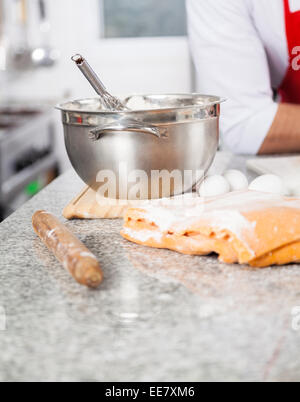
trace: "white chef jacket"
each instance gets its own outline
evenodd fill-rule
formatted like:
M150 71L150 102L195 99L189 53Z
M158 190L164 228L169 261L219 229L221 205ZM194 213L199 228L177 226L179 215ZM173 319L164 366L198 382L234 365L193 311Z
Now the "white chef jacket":
M286 74L289 64L289 56L285 25L284 6L283 0L187 0L190 44L197 73L197 91L202 93L223 96L229 99L222 105L221 126L221 132L224 146L237 153L246 154L256 154L261 147L271 126L278 109L278 104L274 100L272 88L279 88ZM291 11L300 11L300 0L289 0Z

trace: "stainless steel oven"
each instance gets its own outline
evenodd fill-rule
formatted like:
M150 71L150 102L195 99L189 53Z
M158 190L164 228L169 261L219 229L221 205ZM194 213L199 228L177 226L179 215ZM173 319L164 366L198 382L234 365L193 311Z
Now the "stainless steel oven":
M40 107L24 107L15 104L5 105L0 105L0 220L6 217L28 199L36 192L50 181L50 176L55 176L55 170L57 170L58 162L54 149L54 127L51 109Z

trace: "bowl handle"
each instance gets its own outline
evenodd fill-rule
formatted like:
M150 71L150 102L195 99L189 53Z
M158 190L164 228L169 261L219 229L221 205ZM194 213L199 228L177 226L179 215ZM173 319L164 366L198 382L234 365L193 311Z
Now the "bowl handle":
M153 135L159 138L164 137L166 130L159 127L151 124L147 124L147 126L140 122L135 120L125 120L104 126L98 127L90 131L89 139L96 141L99 140L102 136L108 133L115 132L132 132L150 135Z

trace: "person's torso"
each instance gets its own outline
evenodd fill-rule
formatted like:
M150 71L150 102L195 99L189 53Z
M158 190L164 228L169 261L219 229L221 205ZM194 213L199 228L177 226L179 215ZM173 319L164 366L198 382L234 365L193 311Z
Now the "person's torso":
M273 88L279 88L283 81L287 73L289 66L289 51L286 30L286 26L284 4L284 0L247 0L249 11L254 23L264 45L267 55L270 68L271 78L271 83ZM289 0L290 10L292 12L296 12L300 10L300 0ZM299 39L300 37L300 28L299 30Z

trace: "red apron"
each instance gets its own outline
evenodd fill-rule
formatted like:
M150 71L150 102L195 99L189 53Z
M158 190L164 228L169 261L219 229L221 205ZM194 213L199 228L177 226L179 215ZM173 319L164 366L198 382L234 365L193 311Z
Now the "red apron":
M279 89L279 93L283 103L289 103L300 104L300 69L296 70L293 66L293 60L298 55L299 57L299 52L295 54L295 48L300 46L300 11L295 12L291 12L289 2L289 0L284 0L285 16L286 32L288 44L289 54L289 68L285 77ZM300 61L298 61L297 65L300 66Z

